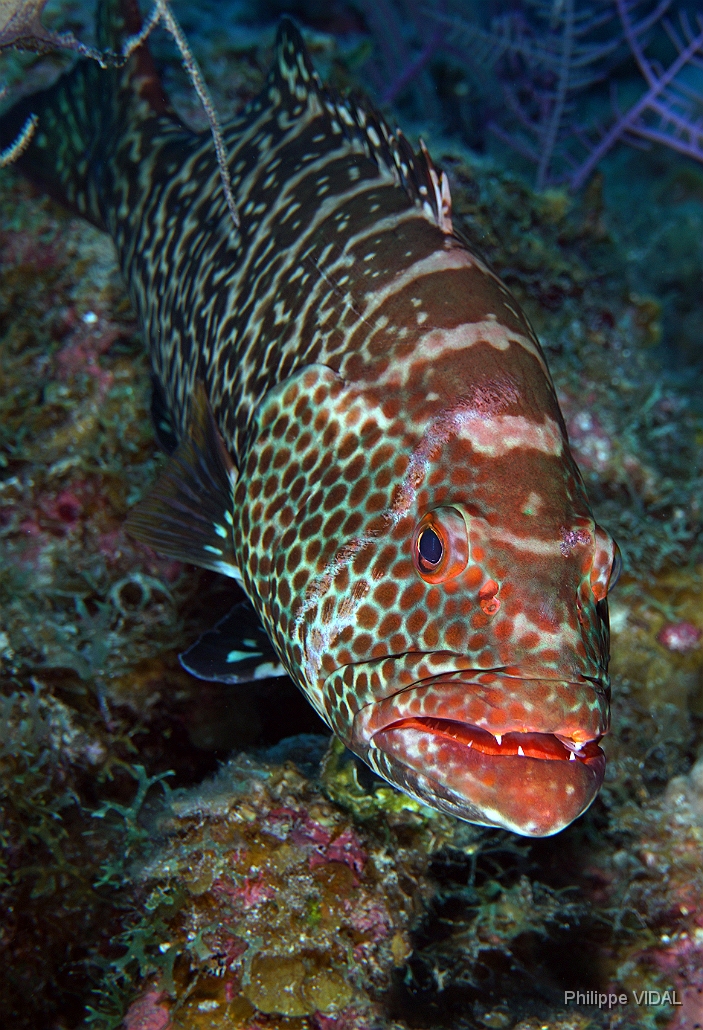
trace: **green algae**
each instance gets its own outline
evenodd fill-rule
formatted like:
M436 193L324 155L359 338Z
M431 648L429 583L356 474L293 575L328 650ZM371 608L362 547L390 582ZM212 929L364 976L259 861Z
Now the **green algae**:
M408 813L418 826L423 825L440 840L450 832L451 820L418 801L390 787L386 782L374 777L374 782L369 790L359 780L360 765L351 752L347 750L342 742L333 736L320 768L320 776L324 791L330 799L342 808L351 812L356 820L363 821L384 818L390 814ZM364 769L361 774L368 776L368 771Z

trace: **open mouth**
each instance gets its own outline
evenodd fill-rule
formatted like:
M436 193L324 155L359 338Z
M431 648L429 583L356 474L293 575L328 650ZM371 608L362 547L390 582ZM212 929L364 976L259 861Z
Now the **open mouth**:
M501 733L480 728L473 723L424 715L409 715L389 722L372 735L374 768L415 796L450 814L486 825L499 826L527 836L544 836L558 832L580 815L592 802L603 782L606 761L604 753L598 744L600 733L583 742L561 733L508 731Z
M423 677L362 705L354 717L350 746L383 777L430 806L471 822L502 827L527 836L545 836L560 831L588 808L603 783L607 758L598 744L609 728L608 695L591 682L563 680L548 677L527 679L498 672L454 669Z
M435 738L442 738L456 742L485 755L504 757L518 756L550 761L579 761L587 764L590 760L602 758L603 753L596 740L581 743L549 733L510 732L500 735L472 725L450 720L427 717L412 717L399 720L384 727L385 732L399 730L413 730L430 734Z

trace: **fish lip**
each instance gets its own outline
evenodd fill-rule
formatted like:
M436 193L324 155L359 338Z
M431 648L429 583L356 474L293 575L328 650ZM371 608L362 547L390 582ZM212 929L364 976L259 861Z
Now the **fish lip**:
M586 740L580 741L554 733L510 731L504 734L494 734L473 724L438 718L410 716L387 724L372 737L372 745L377 735L395 731L410 729L449 739L492 758L519 757L542 761L577 761L587 764L600 761L604 754L599 745L602 735Z
M502 757L485 754L448 737L437 739L410 726L396 723L378 733L369 750L370 764L387 779L421 801L448 814L479 824L503 828L527 837L550 836L561 831L583 813L595 799L604 780L606 760L602 750L596 745L584 761L539 760L528 756L509 755Z
M352 746L368 747L378 733L407 719L430 719L472 727L496 737L513 734L544 735L554 738L556 752L562 744L567 753L578 753L584 746L597 743L609 730L609 706L605 697L588 681L574 681L541 678L522 679L497 673L489 684L481 681L484 670L474 679L468 670L457 673L445 673L418 681L388 696L376 699L359 709L354 717Z
M394 688L392 665L376 682L377 694L356 710L347 742L381 776L431 807L474 823L503 828L525 836L549 836L565 828L591 805L604 780L606 760L598 742L610 726L608 697L584 676L571 679L549 675L520 678L515 667L496 669L458 669L447 654L445 669ZM494 740L485 750L467 746L464 735L475 728Z
M606 758L596 739L581 743L551 734L512 733L503 735L499 741L490 733L468 724L439 719L415 717L393 721L377 731L368 743L368 757L373 768L420 800L452 815L485 825L501 827L524 836L550 836L561 831L588 808L595 798L604 780Z

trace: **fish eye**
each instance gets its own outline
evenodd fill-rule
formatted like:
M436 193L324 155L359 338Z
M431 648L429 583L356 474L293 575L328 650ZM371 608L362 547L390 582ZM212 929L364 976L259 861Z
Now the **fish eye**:
M427 565L432 567L436 567L442 559L444 549L440 537L429 525L422 533L418 541L418 550L421 561Z
M469 552L468 530L465 518L458 509L448 506L444 506L431 510L421 519L414 532L412 544L412 554L416 570L425 583L436 584L455 577L464 571L468 564Z
M614 555L608 585L609 592L617 583L623 570L623 561L620 549L616 543L614 543Z

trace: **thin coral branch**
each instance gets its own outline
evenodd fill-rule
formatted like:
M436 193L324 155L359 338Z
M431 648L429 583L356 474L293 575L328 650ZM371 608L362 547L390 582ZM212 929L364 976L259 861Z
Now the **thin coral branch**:
M152 31L158 25L162 18L162 14L161 5L157 2L147 19L145 20L139 33L127 38L124 42L120 56L120 61L126 61L132 54L135 50L145 42Z
M403 25L393 4L382 0L376 0L373 4L363 6L366 16L373 28L375 42L379 49L382 61L386 68L394 69L401 68L406 60L406 52L403 43L404 38Z
M0 50L11 47L48 51L54 49L66 49L97 61L104 68L122 65L137 48L144 43L157 24L162 24L175 41L185 68L206 114L214 144L222 186L227 205L235 225L239 228L239 218L232 190L225 147L214 106L201 72L167 0L156 0L155 6L139 33L127 39L121 53L103 52L80 42L70 33L53 33L45 30L39 18L47 0L12 0L4 17L0 16ZM0 167L15 160L29 143L37 125L29 118L15 142L0 155Z
M564 21L562 36L562 49L557 88L543 136L537 175L537 189L543 189L547 183L548 174L562 121L568 90L574 43L574 0L565 0Z
M646 29L641 25L634 27L629 17L630 11L626 3L616 1L625 36L631 51L636 60L642 74L650 88L657 88L658 78L651 64L647 59L641 46L639 38ZM658 9L662 7L665 0L658 5Z
M207 117L215 148L221 181L227 204L235 226L239 228L239 218L232 190L224 142L212 100L199 68L182 31L166 0L156 0L160 19L175 41L186 69Z
M239 219L230 179L225 145L213 103L199 67L189 47L182 31L166 0L156 0L155 5L139 32L125 40L119 62L125 61L137 48L143 44L156 26L161 23L175 41L185 68L189 76L207 117L216 153L221 181L227 204L235 226L239 227Z
M446 39L454 39L461 43L461 50L456 51L462 63L474 67L493 67L506 55L519 55L530 59L533 55L533 47L516 30L512 19L498 18L491 29L486 29L468 22L459 16L438 12L435 8L425 7L422 12L436 23L444 27Z
M528 160L533 163L537 163L538 159L538 155L537 151L523 140L517 139L505 130L497 123L493 121L487 126L490 132Z
M443 32L438 29L414 61L407 66L390 86L386 88L381 97L381 104L391 104L431 59L437 51L443 38Z
M39 120L37 115L31 114L27 119L15 140L7 147L0 152L0 168L7 167L18 159L26 149L35 133Z
M3 0L0 4L0 51L11 48L28 50L40 53L46 53L56 50L69 50L102 63L100 52L78 40L71 32L55 33L45 28L41 19L47 0Z
M446 30L440 25L428 26L414 0L358 0L372 35L374 44L373 59L368 62L368 76L375 89L381 104L392 103L412 86L412 101L423 118L434 120L439 117L440 112L428 66L435 54L441 49ZM438 6L442 8L446 0L437 0Z
M166 0L156 0L155 6L139 32L125 41L120 58L121 62L127 59L143 43L160 22L173 38L178 48L182 61L207 117L216 153L222 187L229 210L235 225L238 229L240 223L231 185L225 145L213 103L201 72L179 24Z

